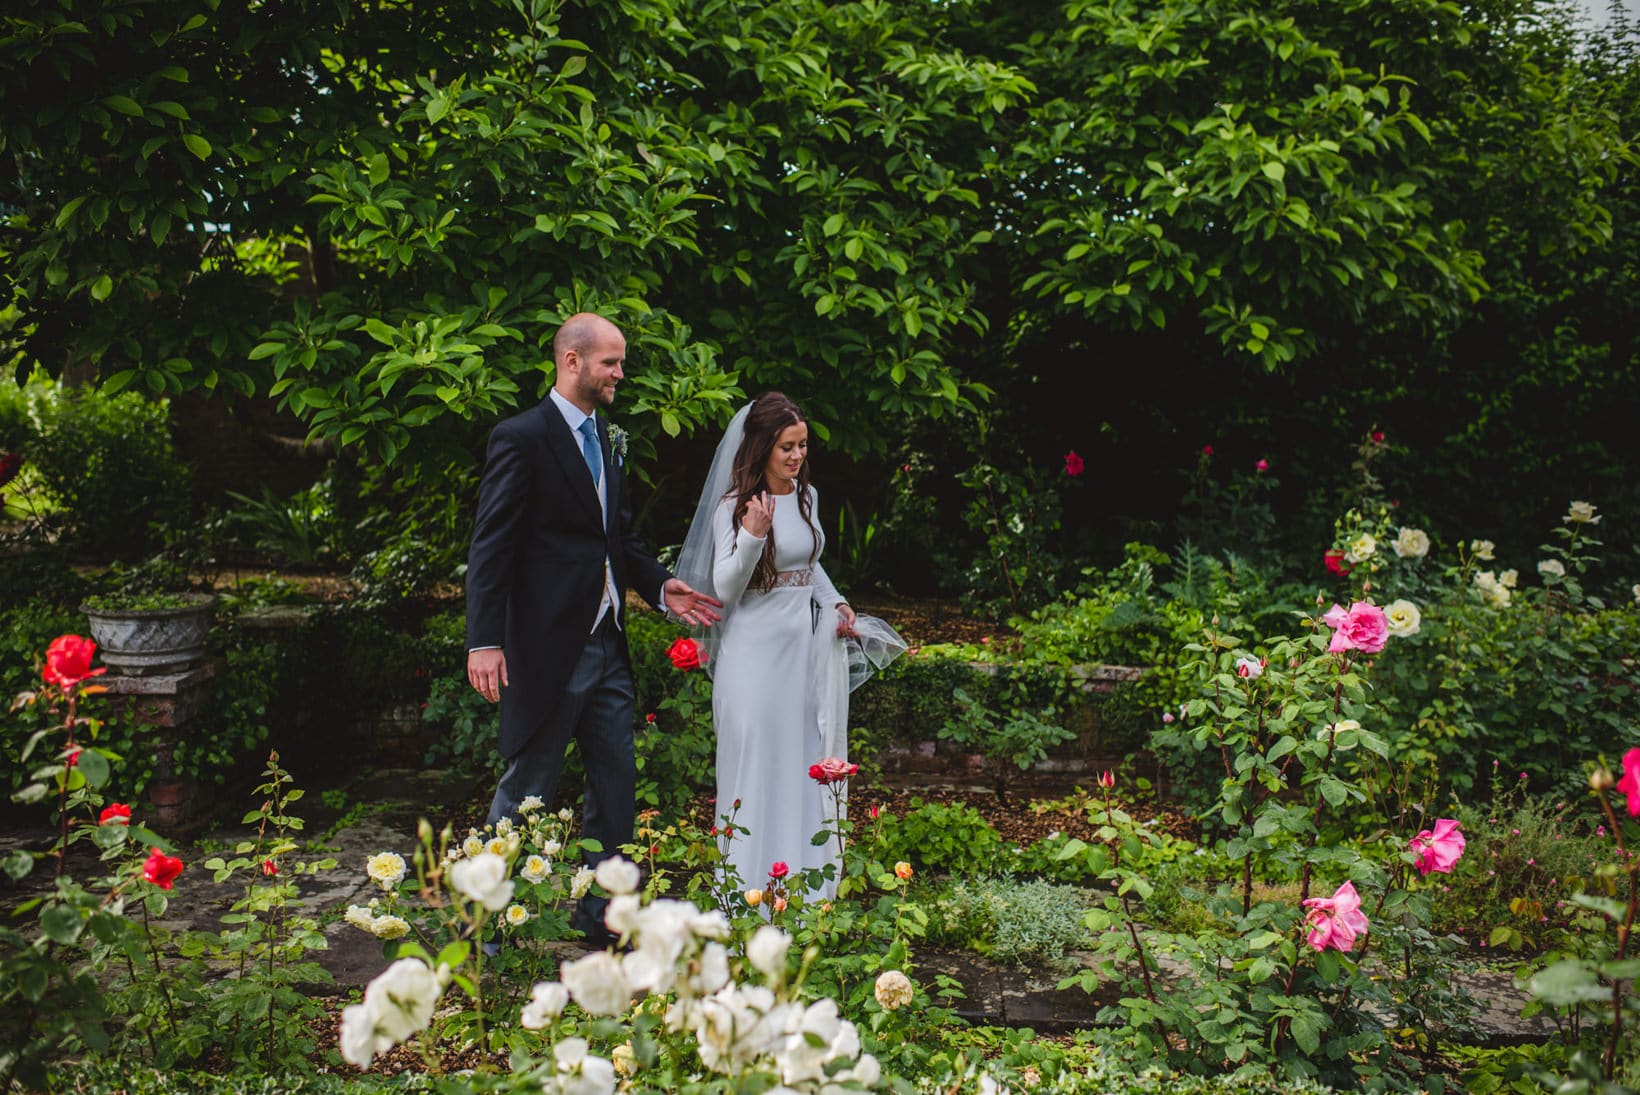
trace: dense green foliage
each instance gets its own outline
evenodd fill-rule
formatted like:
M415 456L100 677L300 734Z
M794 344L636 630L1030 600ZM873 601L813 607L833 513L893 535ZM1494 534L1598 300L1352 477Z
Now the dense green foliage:
M8 361L163 393L193 389L274 397L319 436L460 478L487 424L541 392L546 338L569 310L605 309L632 332L631 367L619 408L653 477L693 458L681 435L711 430L742 392L781 385L810 406L821 438L866 462L851 475L859 528L881 527L876 555L909 559L918 530L894 512L880 458L929 456L945 515L960 514L988 469L1030 483L1076 448L1102 482L1063 507L1064 543L1019 544L1047 567L990 569L985 599L1037 584L1089 541L1112 546L1170 520L1179 464L1214 441L1236 468L1268 456L1291 485L1273 499L1285 548L1315 536L1343 479L1337 440L1376 420L1389 430L1397 490L1422 511L1455 513L1490 532L1568 482L1628 515L1635 499L1618 454L1637 402L1635 341L1635 38L1626 26L1580 45L1555 3L1505 0L1463 7L1426 0L1279 1L1248 12L1224 3L909 4L905 3L499 0L365 6L305 0L271 14L195 0L32 0L5 15L3 253ZM1095 375L1100 397L1064 399Z

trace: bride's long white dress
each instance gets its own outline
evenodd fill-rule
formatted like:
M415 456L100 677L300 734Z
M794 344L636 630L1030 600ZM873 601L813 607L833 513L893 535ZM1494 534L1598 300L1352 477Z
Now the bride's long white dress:
M713 713L717 736L717 815L733 814L735 824L749 830L719 844L747 887L763 887L775 862L786 862L794 878L800 870L836 863L838 854L835 838L816 847L812 839L832 818L832 796L808 775L809 766L831 754L846 759L847 671L839 684L828 668L843 664L843 642L836 634L840 596L814 554L815 544L794 492L773 498L777 585L766 591L746 588L767 542L732 524L733 500L720 504L714 526L714 585L725 607L714 677ZM818 525L818 506L811 486L811 514Z

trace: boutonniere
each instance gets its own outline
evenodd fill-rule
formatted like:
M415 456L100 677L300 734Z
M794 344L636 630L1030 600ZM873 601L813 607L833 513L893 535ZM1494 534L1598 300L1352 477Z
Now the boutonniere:
M628 436L626 431L611 422L608 426L608 433L612 457L617 467L624 467L627 452Z

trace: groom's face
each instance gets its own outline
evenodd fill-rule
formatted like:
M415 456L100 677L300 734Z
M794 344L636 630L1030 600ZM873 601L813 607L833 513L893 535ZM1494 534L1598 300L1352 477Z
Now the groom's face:
M613 404L617 385L622 378L626 346L625 338L617 330L606 330L588 343L583 354L577 354L576 393L585 401L595 406L608 407Z

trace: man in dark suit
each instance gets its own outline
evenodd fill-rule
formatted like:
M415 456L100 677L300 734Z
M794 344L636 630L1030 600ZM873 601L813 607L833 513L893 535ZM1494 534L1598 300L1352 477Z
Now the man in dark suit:
M554 336L555 387L537 407L500 422L491 432L466 573L468 680L488 701L501 703L500 749L507 764L493 799L489 821L517 816L520 802L532 795L551 805L570 739L580 742L587 778L582 834L600 842L603 850L587 857L594 864L631 840L635 809L634 684L623 627L623 597L629 584L648 600L691 624L714 624L721 603L669 575L633 533L631 501L619 452L612 452L606 424L595 412L612 404L626 354L625 338L613 322L584 312L567 319ZM607 941L602 900L588 897L577 908L574 924L596 942Z

